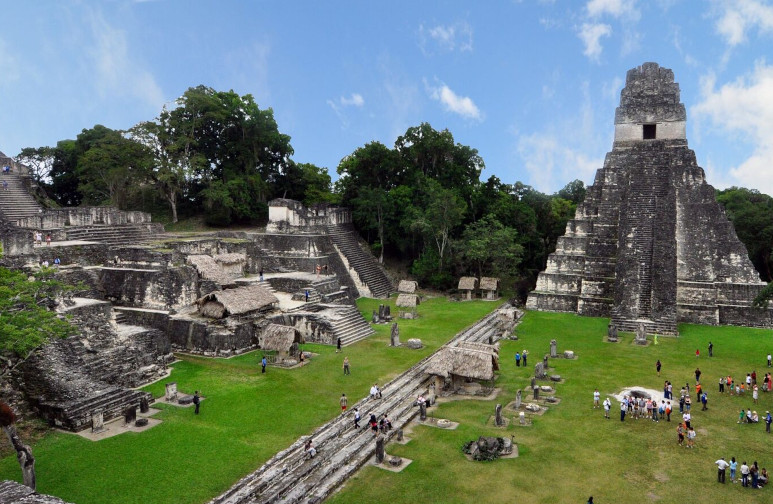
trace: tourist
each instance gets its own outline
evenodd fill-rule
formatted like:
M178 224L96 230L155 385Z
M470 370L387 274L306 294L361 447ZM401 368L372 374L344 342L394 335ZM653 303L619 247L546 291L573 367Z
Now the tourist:
M686 411L683 415L683 422L687 428L690 428L691 426L691 415L689 411Z
M361 418L358 408L354 408L354 428L357 429L360 427L359 422Z
M350 375L350 363L348 357L348 356L344 358L343 365L343 374L346 375Z
M763 467L760 472L758 478L758 484L759 486L763 486L767 484L769 480L769 476L767 470Z
M713 355L713 346L712 342L709 342L708 349L709 357L712 357Z
M773 355L771 355L770 352L767 356L767 366L770 367L773 365Z
M766 422L766 432L769 434L771 431L771 423L773 422L773 418L770 413L770 411L766 411L765 424Z
M720 393L724 393L725 383L725 377L723 376L722 375L719 379L719 391Z
M264 354L261 359L262 373L264 373L266 372L267 360L266 356Z
M670 422L670 417L672 410L671 403L672 402L668 401L666 406L666 410L665 410L667 418L667 421Z
M620 418L621 422L624 421L627 407L627 401L625 397L621 403Z
M705 391L701 394L702 411L706 411L707 409L707 395Z
M598 390L599 389L595 389L593 396L594 397L593 406L594 409L599 407L600 406L599 402L600 398L600 394Z
M756 370L755 370L751 373L750 378L751 376L751 385L756 385L757 381L756 379L757 377Z
M262 267L259 272L259 281L262 282L264 281L264 272Z
M304 452L308 458L313 458L316 454L316 450L314 446L313 445L312 439L311 438L306 441L304 448Z
M8 191L8 182L5 180L4 179L2 183L3 189L4 191Z
M744 409L742 409L739 414L739 419L737 423L740 424L744 422L746 418L746 414Z
M45 238L47 246L50 246L51 244L51 235L47 233Z
M693 448L694 446L694 441L696 436L696 432L692 426L688 426L687 439L687 447L689 448Z
M527 364L527 358L528 352L525 348L521 353L522 357L523 364L524 368Z
M300 367L304 367L303 366L305 362L305 356L303 351L301 350L299 350L299 361Z
M370 398L373 399L379 399L382 397L381 392L376 383L374 383L370 390Z
M385 413L379 422L379 431L385 434L392 429L392 425L390 420L388 418L386 413Z
M695 357L699 357L700 356L700 352L699 349L696 349L695 355L697 356Z
M324 275L327 276L328 274L328 266L326 263L323 267Z
M195 409L194 413L197 415L199 414L200 402L199 390L196 390L193 397L192 401L195 407Z
M684 410L685 405L686 391L684 387L683 387L680 391L679 409L681 414Z
M685 401L684 406L685 411L688 412L690 411L691 407L691 397L688 395L686 395L684 401Z
M715 462L718 468L718 473L717 477L719 483L725 483L725 476L726 470L729 465L725 460L724 456Z
M757 412L753 410L750 419L750 423L759 423L759 417Z
M308 289L305 289L304 294L305 298L305 302L308 303L310 294Z
M749 467L746 463L746 461L744 461L741 466L740 469L742 484L743 487L747 487L749 483L750 468Z
M662 365L660 360L658 359L656 363L656 367L657 375L660 376L661 368Z
M754 488L758 488L758 476L759 470L758 466L757 461L755 461L750 468L751 484L753 489Z
M316 272L316 277L318 277L320 276L321 268L320 264L316 264L315 270Z
M684 440L684 431L683 424L680 423L677 427L678 440L678 444L682 447Z
M700 402L701 395L702 391L702 387L700 383L697 383L696 386L696 401L699 402Z
M753 386L752 393L753 403L756 404L758 403L758 387L756 384Z
M519 352L516 352L515 356L516 366L519 367L520 367L521 356Z
M737 466L738 464L735 458L736 457L732 457L729 465L730 469L730 476L731 482L736 483L735 479Z
M369 423L372 433L373 431L374 436L378 434L378 423L375 414L371 414L370 416Z
M605 418L609 419L610 417L611 402L609 398L608 397L604 400L603 404L605 413Z
M61 263L60 259L57 255L54 260L54 265L55 267L59 267Z
M337 340L336 353L337 353L341 352L342 348L341 347L342 344L340 336Z
M696 384L697 383L701 382L700 381L701 372L699 368L696 368L695 373L694 371L695 377Z
M586 504L594 504L593 497L594 496L590 496Z
M341 408L342 412L346 411L348 403L347 396L344 394L343 393L339 401Z
M667 383L668 397L667 399L673 400L673 389L672 384L669 380Z
M42 263L42 266L48 268L50 264L48 260L44 260Z
M746 379L746 383L748 387L750 387L752 383L752 378L750 373L747 373Z

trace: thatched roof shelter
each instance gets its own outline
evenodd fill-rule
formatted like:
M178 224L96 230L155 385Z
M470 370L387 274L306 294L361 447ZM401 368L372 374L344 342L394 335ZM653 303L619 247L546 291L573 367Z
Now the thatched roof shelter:
M247 259L246 254L240 253L224 253L212 256L214 260L217 264L233 265L235 264L246 263Z
M411 294L415 293L418 288L418 282L409 280L400 280L398 287L398 292Z
M453 376L470 379L491 380L494 376L494 371L498 369L498 360L495 354L489 351L482 351L459 347L444 347L434 355L427 368L427 374L444 377Z
M271 306L279 300L271 293L259 285L255 284L249 286L212 292L197 300L199 311L202 315L213 318L223 318L229 315L239 315L262 310Z
M499 289L500 278L490 277L482 277L480 283L480 288L483 290L495 291Z
M478 279L475 277L461 277L458 286L458 290L476 290L478 286Z
M295 341L296 337L296 331L293 327L270 323L264 329L260 337L260 347L264 350L273 350L281 352L288 352Z
M202 278L213 281L221 285L230 285L233 283L232 279L225 271L221 265L216 262L212 256L208 255L190 255L186 258L188 263L195 267L201 277Z
M499 342L492 345L483 343L467 341L460 341L456 346L460 348L464 348L474 350L487 352L492 353L498 356L499 350Z
M414 308L420 304L419 298L416 294L412 294L400 293L395 303L397 307Z

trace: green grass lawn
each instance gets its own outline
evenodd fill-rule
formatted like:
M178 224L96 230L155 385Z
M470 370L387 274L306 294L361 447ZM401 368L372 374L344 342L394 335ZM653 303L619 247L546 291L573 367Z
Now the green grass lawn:
M416 426L407 445L388 444L387 452L414 460L401 474L366 466L328 501L335 504L389 501L393 504L422 502L445 503L581 503L591 495L597 503L646 502L670 503L709 502L773 502L773 487L757 490L716 483L716 461L720 456L755 461L773 471L773 437L764 433L764 425L736 425L738 410L753 406L750 393L745 398L718 394L718 377L726 373L740 379L756 368L760 384L766 368L766 355L773 347L771 331L742 328L680 325L680 338L660 337L658 346L640 347L632 344L633 335L624 333L619 344L604 343L608 320L563 314L531 312L517 329L518 341L503 341L500 352L502 369L497 383L504 391L496 401L457 401L440 405L435 415L461 423L454 431ZM693 408L693 423L698 433L694 450L677 447L675 413L671 423L646 420L619 420L619 404L613 401L612 420L604 420L602 409L592 410L592 393L597 386L602 394L613 394L628 386L640 386L660 390L666 378L674 384L677 399L679 388L689 381L694 386L694 370L699 365L709 397L709 411ZM486 427L497 401L504 404L513 400L517 389L528 385L536 361L549 351L549 341L557 338L559 351L575 350L577 360L550 360L565 381L557 386L556 396L562 400L528 427L512 425L505 430ZM515 436L521 457L485 463L468 461L461 452L462 444L481 435ZM773 408L773 394L760 394L760 404L753 407L761 414ZM529 367L515 367L514 353L525 348L530 351ZM706 357L709 340L714 343L714 358ZM660 378L656 374L655 363L659 359L664 363ZM695 348L701 348L701 358L695 358Z
M226 360L188 357L175 365L171 378L145 388L157 397L162 396L165 382L177 381L179 390L190 393L199 388L205 398L199 416L194 416L193 409L162 405L158 417L163 424L138 434L130 433L95 442L67 433L52 432L32 447L36 462L38 490L78 504L101 503L203 503L221 493L243 476L256 469L273 455L341 412L338 400L343 392L354 401L366 396L373 382L385 383L437 348L459 331L493 310L499 304L481 301L460 303L434 297L421 304L418 320L400 321L400 339L421 338L426 347L417 351L389 347L389 325L377 326L375 335L336 354L334 347L306 344L304 349L320 354L302 368L291 370L271 368L262 376L258 362L261 354L253 353ZM20 471L14 455L0 459L0 479L22 480ZM384 301L363 299L357 303L366 318ZM342 376L342 362L345 355L351 360L351 376ZM394 297L390 302L395 314Z

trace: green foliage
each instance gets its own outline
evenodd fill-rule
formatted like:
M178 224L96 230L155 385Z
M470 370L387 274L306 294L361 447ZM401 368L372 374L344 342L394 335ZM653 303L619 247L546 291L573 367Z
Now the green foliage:
M478 277L487 276L503 276L510 275L519 264L523 253L523 247L517 242L518 236L517 230L504 226L493 214L489 214L482 219L476 222L468 224L463 233L461 248L463 257L475 266Z
M717 192L717 201L724 206L728 216L735 228L736 234L745 246L752 262L763 279L769 282L773 280L773 197L757 192L759 191L734 187Z
M22 273L0 267L0 353L12 353L21 358L26 358L31 351L50 339L66 337L75 333L75 328L65 321L57 317L56 313L49 308L66 287L53 279L53 270L45 269L37 273L31 281Z
M773 283L769 283L766 287L763 288L753 301L753 306L760 308L768 308L769 302L773 297Z

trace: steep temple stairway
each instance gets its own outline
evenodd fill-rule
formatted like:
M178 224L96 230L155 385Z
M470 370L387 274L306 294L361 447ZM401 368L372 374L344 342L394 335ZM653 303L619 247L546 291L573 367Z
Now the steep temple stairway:
M0 216L14 223L17 219L38 215L42 208L34 199L24 185L23 178L16 172L0 173ZM3 182L7 182L7 188L4 186Z
M349 224L327 225L327 231L334 245L345 257L349 265L356 272L360 279L368 288L374 298L387 298L396 289L374 257L362 249L357 238L356 230Z

